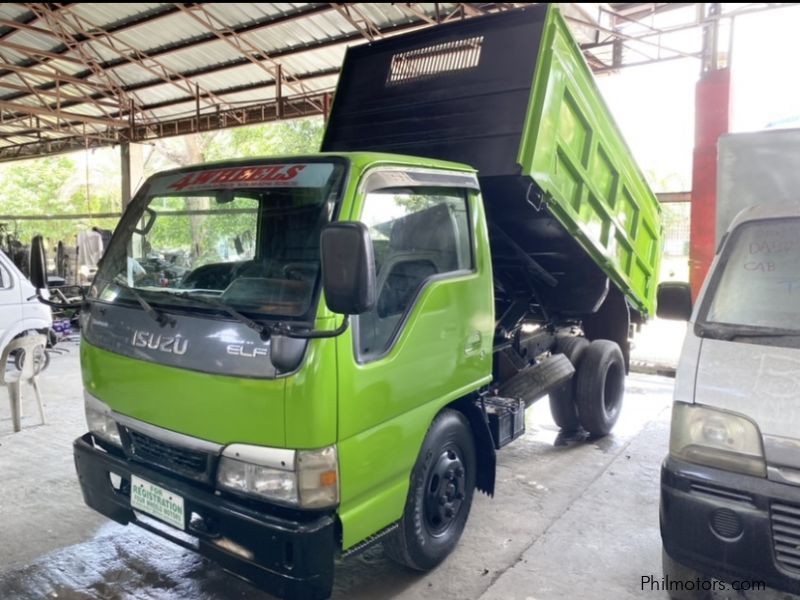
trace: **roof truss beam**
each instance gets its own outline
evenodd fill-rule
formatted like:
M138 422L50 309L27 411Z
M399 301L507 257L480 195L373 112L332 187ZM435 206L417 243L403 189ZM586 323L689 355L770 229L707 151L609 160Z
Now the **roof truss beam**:
M125 61L132 64L137 64L162 82L170 84L198 99L202 97L202 101L215 108L220 104L225 105L223 100L210 91L201 88L198 84L194 84L181 74L169 69L162 63L154 59L144 52L116 38L88 19L72 14L71 16L78 28L84 31L83 35L121 57ZM104 71L109 71L100 64ZM123 88L127 93L130 89ZM136 105L142 105L138 101Z
M178 4L182 11L196 21L221 40L237 50L249 61L273 77L278 89L278 103L279 111L282 102L280 90L284 85L291 91L298 95L311 96L311 91L305 85L276 61L241 35L237 35L228 27L202 6L186 7ZM322 110L321 104L318 109Z

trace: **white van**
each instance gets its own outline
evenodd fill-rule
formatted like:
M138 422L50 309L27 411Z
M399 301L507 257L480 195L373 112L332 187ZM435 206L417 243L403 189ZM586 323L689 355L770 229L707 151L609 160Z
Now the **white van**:
M768 204L746 209L737 215L722 240L693 312L687 292L670 283L659 290L660 315L673 318L692 312L676 376L669 454L662 465L660 514L665 576L674 582L669 595L674 598L699 598L726 582L765 582L768 587L800 593L800 202L789 204Z
M9 342L20 334L32 331L46 332L52 327L52 316L50 308L37 300L35 288L4 253L0 250L0 355ZM0 365L4 369L7 365Z

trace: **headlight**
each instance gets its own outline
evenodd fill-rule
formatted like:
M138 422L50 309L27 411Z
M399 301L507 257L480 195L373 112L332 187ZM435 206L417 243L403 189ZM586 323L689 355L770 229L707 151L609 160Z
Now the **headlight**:
M85 392L84 392L86 420L89 431L103 440L121 447L122 443L117 425L112 416L110 407L96 398Z
M224 449L218 466L217 479L219 487L236 492L261 497L268 500L303 508L321 508L336 505L339 499L337 447L331 446L316 450L286 450L238 444L231 444Z
M766 476L766 468L762 440L759 429L753 421L741 415L704 406L679 402L675 402L673 408L670 442L670 453L676 458L690 462L757 476Z

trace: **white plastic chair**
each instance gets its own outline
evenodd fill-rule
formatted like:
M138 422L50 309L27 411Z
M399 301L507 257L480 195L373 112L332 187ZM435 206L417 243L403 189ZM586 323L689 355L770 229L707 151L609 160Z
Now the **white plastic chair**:
M45 425L45 417L37 377L42 366L47 339L45 335L29 335L12 340L3 351L0 360L0 385L8 388L11 410L11 415L14 432L19 432L21 428L21 391L23 382L30 382L36 396L41 423ZM9 355L16 350L22 352L21 370L6 371ZM36 359L41 356L41 360Z

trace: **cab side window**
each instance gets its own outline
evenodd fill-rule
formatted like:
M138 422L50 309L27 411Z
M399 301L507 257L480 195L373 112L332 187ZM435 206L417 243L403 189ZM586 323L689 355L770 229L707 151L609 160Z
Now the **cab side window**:
M373 245L376 265L377 301L374 308L358 318L358 353L361 359L377 358L388 350L402 323L404 316L411 307L425 283L433 277L471 269L473 265L467 209L467 195L464 190L440 187L382 189L369 193L365 199L361 220L367 225Z
M0 264L0 290L10 288L11 286L11 280L10 275L2 264Z

